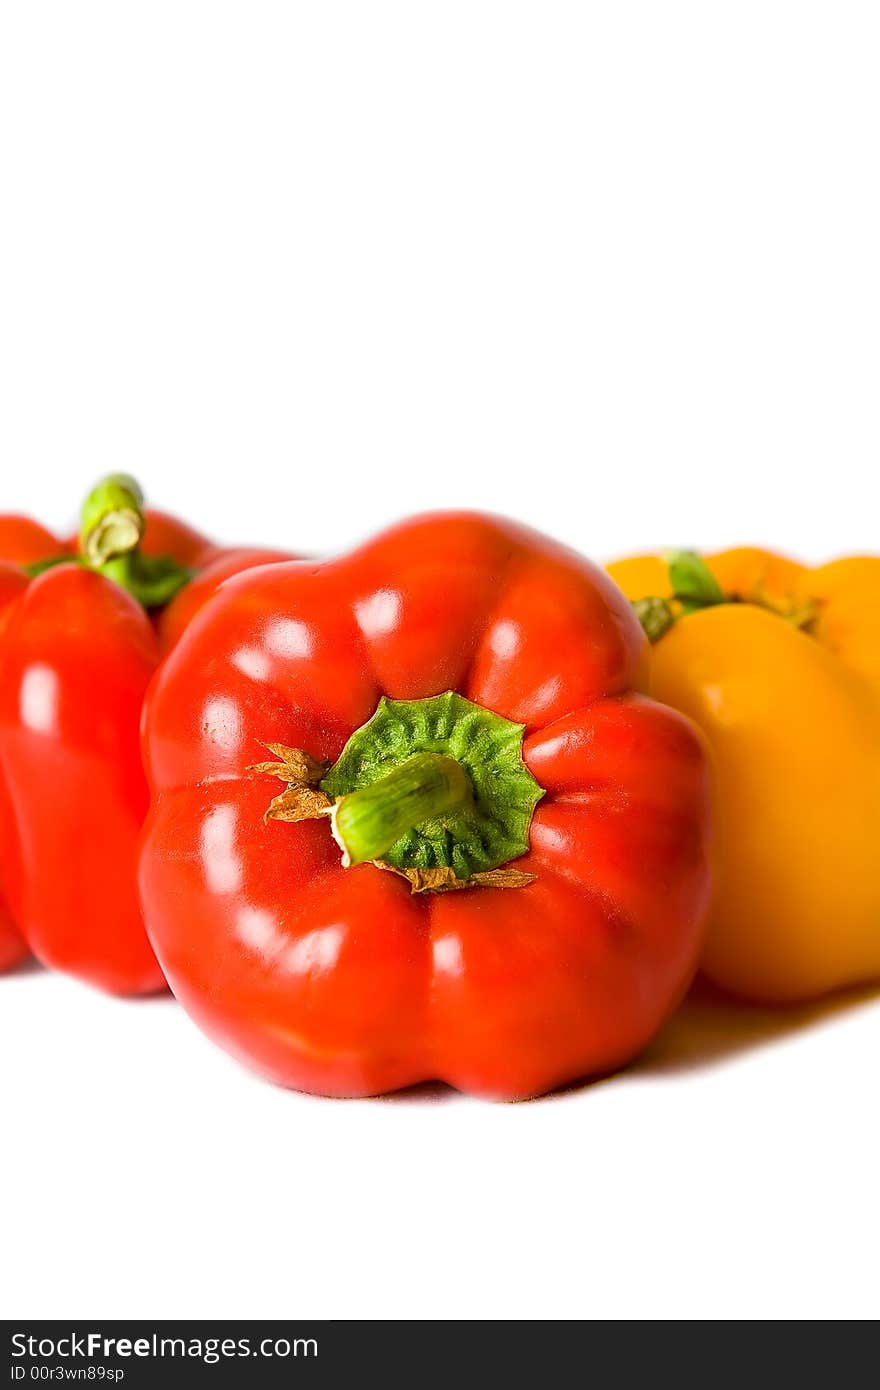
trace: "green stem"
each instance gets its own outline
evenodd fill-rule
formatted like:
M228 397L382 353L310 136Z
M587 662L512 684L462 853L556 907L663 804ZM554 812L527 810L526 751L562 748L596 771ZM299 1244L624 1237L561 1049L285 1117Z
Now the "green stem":
M674 596L684 607L685 611L694 611L701 608L719 605L726 602L726 596L703 558L694 550L671 551L667 557L670 581Z
M408 832L446 813L461 810L473 801L473 788L467 773L455 758L439 753L419 752L370 785L345 795L336 803L332 815L333 833L343 851L345 864L356 864L378 859Z
M86 498L81 511L80 548L89 565L98 569L111 559L128 554L138 547L144 532L143 493L136 480L126 474L114 474L100 481Z
M83 562L129 592L148 610L162 608L191 578L193 573L169 556L148 556L141 553L140 546L146 527L143 492L136 480L125 474L113 474L101 480L87 497L81 512L80 547Z

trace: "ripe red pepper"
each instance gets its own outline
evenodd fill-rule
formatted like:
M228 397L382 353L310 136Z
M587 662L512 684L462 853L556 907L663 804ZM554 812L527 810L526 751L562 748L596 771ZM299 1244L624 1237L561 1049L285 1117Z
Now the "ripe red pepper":
M333 1096L373 1095L433 1077L487 1097L520 1098L620 1066L645 1046L684 991L694 969L708 896L706 764L697 735L687 720L633 692L645 657L642 634L625 599L595 566L530 530L463 513L403 523L335 564L289 564L247 574L221 595L170 655L148 697L145 718L146 763L154 795L141 862L142 899L150 937L175 994L204 1030L241 1059L281 1084Z
M144 513L138 485L121 475L96 487L84 509L81 542L59 540L27 518L0 517L0 557L31 570L5 568L0 593L0 809L5 849L0 860L0 882L6 902L5 926L0 929L0 965L12 963L26 946L44 963L117 993L140 993L162 988L165 980L144 932L136 888L137 841L149 801L138 744L143 697L162 654L226 576L252 564L281 558L277 552L221 551L181 522L160 513Z

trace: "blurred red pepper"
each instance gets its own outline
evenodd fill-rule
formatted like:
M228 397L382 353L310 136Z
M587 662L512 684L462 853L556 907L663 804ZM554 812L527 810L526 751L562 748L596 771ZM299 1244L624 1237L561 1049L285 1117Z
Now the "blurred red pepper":
M14 817L2 776L0 776L0 972L10 969L27 955L28 949L24 940L14 923L6 898L4 888L15 841ZM28 580L23 571L11 565L0 563L0 641L9 609L26 587ZM6 519L0 516L0 532ZM3 539L0 535L0 545Z
M0 814L5 848L0 863L0 878L7 909L0 935L0 964L13 962L26 946L44 963L119 994L161 989L164 978L145 935L137 897L135 865L137 842L148 801L138 738L144 694L162 655L225 578L249 566L288 557L270 551L218 549L181 521L157 512L144 512L139 487L121 474L98 485L85 504L79 541L58 540L29 518L0 516L0 558L22 568L5 567L0 589Z
M335 564L284 564L244 576L218 597L172 652L151 689L144 718L147 765L155 798L145 834L140 883L148 930L172 988L194 1019L230 1052L282 1084L335 1096L375 1094L433 1077L490 1097L519 1098L620 1066L646 1045L686 988L695 966L707 902L708 772L698 736L685 718L634 693L646 651L637 620L618 589L589 562L525 528L466 513L406 522Z

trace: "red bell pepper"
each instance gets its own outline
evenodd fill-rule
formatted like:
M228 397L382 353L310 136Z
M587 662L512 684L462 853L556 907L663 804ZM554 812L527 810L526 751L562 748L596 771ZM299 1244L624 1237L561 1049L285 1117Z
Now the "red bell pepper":
M84 510L80 543L58 540L28 518L0 517L0 556L30 570L6 570L0 653L0 803L5 848L0 865L0 881L7 906L0 965L20 955L22 938L42 962L117 993L140 993L162 988L165 982L144 930L135 886L137 842L148 801L139 742L143 697L161 656L224 578L247 566L280 558L278 551L221 551L186 525L160 513L144 513L138 486L123 476L107 480L92 492Z
M464 513L406 522L334 564L288 564L247 574L219 596L172 652L151 690L145 713L146 761L154 798L144 837L140 884L148 932L174 992L199 1025L234 1054L282 1085L335 1096L373 1095L433 1077L487 1097L521 1098L622 1065L645 1046L682 994L694 970L708 897L706 764L698 737L685 718L633 692L645 655L640 627L619 591L590 563L528 529Z

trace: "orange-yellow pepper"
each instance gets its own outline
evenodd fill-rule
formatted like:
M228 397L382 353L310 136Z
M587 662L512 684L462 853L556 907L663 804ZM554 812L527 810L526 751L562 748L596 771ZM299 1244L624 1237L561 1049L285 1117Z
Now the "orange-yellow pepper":
M637 603L653 644L649 686L655 698L688 714L705 733L715 767L716 821L715 898L703 960L704 973L720 986L750 1000L769 1002L801 1001L880 976L880 557L843 558L814 570L762 549L742 548L700 559L685 553L671 568L685 583L671 583L669 562L655 555L624 560L609 566L609 572L631 600L663 599L666 604Z

